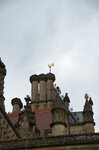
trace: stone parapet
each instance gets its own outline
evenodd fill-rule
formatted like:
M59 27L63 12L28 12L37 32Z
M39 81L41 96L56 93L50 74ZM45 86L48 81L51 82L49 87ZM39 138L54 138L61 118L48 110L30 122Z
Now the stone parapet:
M43 138L39 138L25 139L21 140L21 139L14 140L2 142L1 140L0 145L0 150L11 150L18 149L16 150L25 149L30 150L31 148L31 150L35 148L36 149L37 147L37 150L41 149L41 147L46 149L49 150L54 147L58 147L58 149L62 147L64 148L64 150L69 148L67 147L71 147L71 150L83 150L81 149L86 150L98 150L99 148L99 133L95 133L95 134L78 135L62 136L55 136ZM83 147L85 148L82 148Z

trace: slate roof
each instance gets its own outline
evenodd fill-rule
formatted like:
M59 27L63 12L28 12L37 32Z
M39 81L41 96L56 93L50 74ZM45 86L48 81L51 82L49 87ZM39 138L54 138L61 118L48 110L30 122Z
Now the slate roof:
M77 123L83 122L83 113L81 112L70 112L69 118L69 122L72 123L76 123L79 122Z

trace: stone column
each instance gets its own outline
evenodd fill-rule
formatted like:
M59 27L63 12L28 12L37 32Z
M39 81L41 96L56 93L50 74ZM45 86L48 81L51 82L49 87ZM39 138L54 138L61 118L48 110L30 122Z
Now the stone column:
M20 113L23 106L23 105L20 99L19 98L16 98L12 99L11 103L13 107L13 108L12 112L16 113Z
M53 83L55 80L55 75L51 73L49 73L46 75L47 81L47 96L48 108L52 107L52 103L54 99L54 90Z
M0 109L1 107L4 111L5 110L4 101L5 99L3 95L4 93L4 79L6 75L6 70L5 66L1 60L0 58Z

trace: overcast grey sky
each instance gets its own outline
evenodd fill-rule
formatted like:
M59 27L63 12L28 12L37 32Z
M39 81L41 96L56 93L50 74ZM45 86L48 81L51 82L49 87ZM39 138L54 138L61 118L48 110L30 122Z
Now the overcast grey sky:
M5 82L5 103L7 112L12 111L12 107L10 103L11 99L15 97L19 97L23 102L26 95L31 95L31 85L29 81L29 77L33 74L48 73L48 63L54 63L56 67L53 67L52 71L56 76L56 83L61 89L62 94L68 92L71 100L70 108L72 106L74 111L83 110L84 101L84 94L87 93L92 97L94 104L93 108L94 110L94 116L96 124L96 131L99 131L99 80L99 16L99 0L0 0L0 56L2 60L6 65L7 71Z

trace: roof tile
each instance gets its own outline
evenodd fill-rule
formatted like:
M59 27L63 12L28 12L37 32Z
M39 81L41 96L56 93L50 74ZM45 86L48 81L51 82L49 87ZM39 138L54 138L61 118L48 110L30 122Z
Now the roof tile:
M51 109L42 109L40 110L34 110L33 112L37 113L36 114L36 124L38 129L40 129L40 132L41 136L44 136L44 130L49 129L50 129L50 124L52 121ZM19 118L19 113L15 113L11 112L13 113L8 113L8 116L11 121L14 125L16 124Z

